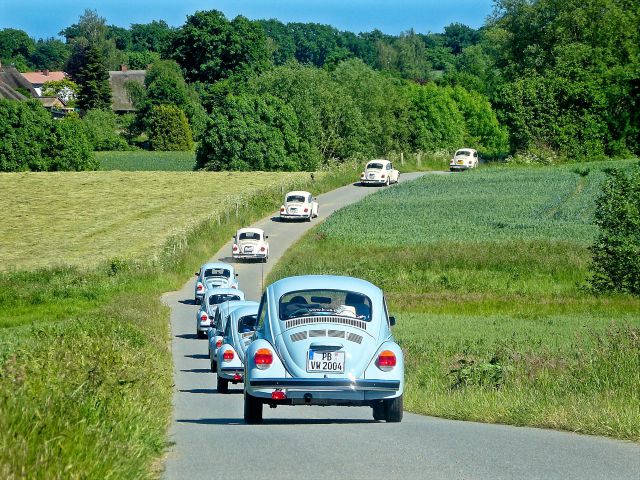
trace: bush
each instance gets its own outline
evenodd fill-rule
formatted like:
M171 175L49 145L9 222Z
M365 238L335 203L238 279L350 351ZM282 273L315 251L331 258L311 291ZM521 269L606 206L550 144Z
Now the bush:
M191 131L186 116L182 110L175 106L171 105L159 105L153 107L150 122L149 136L152 149L166 151L187 151L193 149L193 141Z
M78 170L94 169L98 166L92 157L85 130L78 119L69 119L54 121L49 113L36 101L21 102L10 100L0 100L0 171L6 172L25 171Z
M117 119L115 114L111 111L95 109L87 111L83 118L84 123L89 141L93 149L97 151L128 150L129 147L125 139L120 136L117 131Z
M609 178L603 186L601 194L597 200L595 221L600 230L597 241L591 248L593 259L591 284L594 290L601 292L619 292L640 295L640 164L628 175L618 170L609 171Z

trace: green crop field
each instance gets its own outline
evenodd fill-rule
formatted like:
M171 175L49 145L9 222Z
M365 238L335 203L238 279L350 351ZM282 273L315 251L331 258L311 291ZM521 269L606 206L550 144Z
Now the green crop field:
M2 232L0 239L0 270L23 270L65 265L92 267L116 257L125 259L155 256L171 237L180 236L208 218L215 218L230 211L234 214L237 201L242 209L248 197L273 185L287 185L307 179L310 175L301 173L263 173L161 172L63 172L57 173L28 173L0 174L0 209L3 213Z
M195 166L195 152L191 151L181 152L141 151L115 151L95 152L96 157L100 163L100 170L141 171L193 171Z
M628 296L592 295L587 289L589 250L597 232L592 222L596 196L607 167L629 167L632 162L609 162L539 168L482 168L477 171L451 175L428 175L417 181L385 189L337 213L299 242L276 267L268 281L290 275L310 273L349 275L367 279L383 288L399 321L395 333L407 356L405 407L415 412L451 418L556 428L640 441L640 299Z

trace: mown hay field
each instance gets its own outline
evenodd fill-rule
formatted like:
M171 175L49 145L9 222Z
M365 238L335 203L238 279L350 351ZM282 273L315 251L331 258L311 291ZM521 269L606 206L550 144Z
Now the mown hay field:
M95 152L95 155L100 164L100 170L141 171L194 171L196 163L194 151L180 151L176 152L152 151L138 150L140 151L105 151Z
M317 273L355 276L369 280L385 291L391 312L399 318L394 333L406 355L405 408L420 413L459 419L556 428L640 441L640 298L620 295L593 295L588 289L590 246L598 233L593 223L595 200L608 167L628 168L632 162L607 162L539 168L483 168L476 171L449 175L428 175L417 181L388 188L336 213L290 250L270 275L267 282L291 275Z
M0 231L0 270L29 270L63 265L93 267L113 258L126 259L155 256L170 238L182 235L208 218L213 219L230 211L235 214L236 202L243 208L245 199L259 191L278 185L290 186L309 177L309 173L227 172L111 172L12 173L0 175L0 209L2 216Z

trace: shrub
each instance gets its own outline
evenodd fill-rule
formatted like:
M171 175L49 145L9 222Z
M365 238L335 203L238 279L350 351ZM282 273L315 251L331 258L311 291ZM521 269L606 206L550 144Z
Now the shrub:
M117 131L117 119L115 114L111 111L95 109L87 111L83 119L89 141L93 149L97 151L118 150L127 150L129 147L125 139L120 136Z
M151 115L149 136L152 149L166 151L187 151L193 149L193 141L191 131L186 117L183 111L177 107L172 105L159 105L153 107Z
M595 222L599 228L599 234L596 242L591 248L593 259L591 284L594 290L601 292L611 291L640 295L640 164L628 175L619 170L610 170L608 180L604 183L601 194L597 200Z
M93 156L91 144L87 138L82 121L77 118L68 118L52 122L51 142L49 143L46 154L51 160L48 170L65 171L96 170L99 165L97 161Z

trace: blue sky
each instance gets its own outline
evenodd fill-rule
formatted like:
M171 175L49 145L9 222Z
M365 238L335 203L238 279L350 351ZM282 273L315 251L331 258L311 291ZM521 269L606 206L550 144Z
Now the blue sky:
M79 16L85 8L96 9L100 15L107 19L107 23L127 27L132 23L144 23L161 19L173 26L181 26L188 15L198 10L218 9L230 19L240 14L252 19L276 18L286 23L293 21L323 23L354 32L369 31L377 28L388 34L396 34L411 28L422 33L442 31L444 26L454 22L460 22L475 28L481 26L492 10L492 0L211 0L84 0L0 0L0 28L19 28L36 38L55 36L63 28L77 22Z

